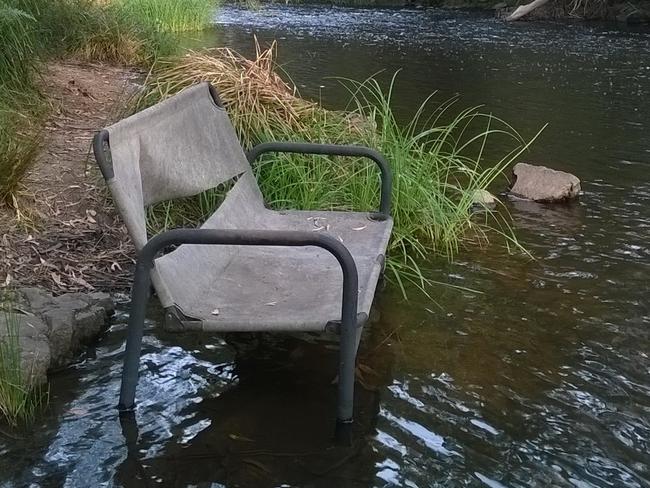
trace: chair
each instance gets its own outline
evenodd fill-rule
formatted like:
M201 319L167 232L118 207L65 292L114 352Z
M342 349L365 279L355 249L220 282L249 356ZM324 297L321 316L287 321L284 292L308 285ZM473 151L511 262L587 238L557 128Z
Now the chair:
M97 133L93 143L95 157L138 252L118 410L123 413L134 410L134 406L146 304L152 283L165 311L165 327L176 330L227 331L335 331L340 334L340 350L336 438L349 440L351 433L355 363L361 330L368 317L377 284L384 267L385 252L393 224L390 214L391 172L385 159L376 151L360 146L275 142L258 145L245 154L216 90L208 82L191 86L164 101L127 118ZM266 208L250 164L269 151L365 157L377 164L381 173L381 198L379 212L277 211ZM174 229L147 238L145 208L155 203L195 195L226 183L231 185L220 206L199 229Z

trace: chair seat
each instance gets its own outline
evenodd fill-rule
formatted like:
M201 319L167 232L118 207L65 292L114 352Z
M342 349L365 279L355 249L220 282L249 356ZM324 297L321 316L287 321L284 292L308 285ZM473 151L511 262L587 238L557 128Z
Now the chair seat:
M156 260L154 282L165 307L175 305L185 316L196 320L192 328L219 331L245 331L286 330L323 331L328 323L341 320L342 286L342 271L336 259L326 250L315 247L219 246L184 245ZM347 212L275 211L261 207L252 212L243 212L251 218L242 221L242 208L237 209L237 218L232 219L233 210L220 209L201 227L215 229L248 229L293 230L328 233L344 243L354 258L359 278L359 295L358 314L369 314L376 286L384 265L384 254L392 228L392 220L373 220L368 213ZM162 295L159 288L167 288Z

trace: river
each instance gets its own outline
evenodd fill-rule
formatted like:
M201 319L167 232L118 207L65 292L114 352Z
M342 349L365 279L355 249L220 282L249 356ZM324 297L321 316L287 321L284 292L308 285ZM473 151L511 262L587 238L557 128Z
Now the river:
M363 387L358 387L357 440L352 451L331 447L327 441L335 392L331 383L336 354L328 344L292 337L266 337L237 342L238 361L231 346L218 336L176 337L153 330L159 311L152 307L143 360L137 442L132 426L118 424L115 409L128 304L123 306L108 334L75 365L52 377L50 410L29 438L10 442L0 436L0 469L8 480L0 486L388 487L485 486L490 487L649 487L650 479L650 31L606 24L550 23L505 24L484 13L431 9L360 9L276 5L253 11L224 5L210 31L186 40L187 46L230 46L250 55L254 33L263 44L277 38L279 61L304 94L338 110L345 106L345 94L335 77L362 79L377 72L384 80L399 70L394 106L404 121L428 93L438 89L440 101L459 94L461 106L478 105L504 119L528 138L547 122L549 126L524 159L574 173L582 179L584 193L574 205L517 204L510 209L518 237L536 259L509 254L500 246L463 250L453 263L434 258L425 265L439 280L476 290L435 289L435 302L414 292L408 302L390 285L378 295L374 320L361 356Z

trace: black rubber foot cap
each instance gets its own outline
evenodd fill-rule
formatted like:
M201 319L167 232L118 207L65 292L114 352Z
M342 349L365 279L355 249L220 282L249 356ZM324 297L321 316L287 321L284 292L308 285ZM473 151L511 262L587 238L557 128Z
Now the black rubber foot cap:
M348 420L337 420L336 425L335 436L335 440L337 445L348 447L352 445L353 429L353 423L352 419Z

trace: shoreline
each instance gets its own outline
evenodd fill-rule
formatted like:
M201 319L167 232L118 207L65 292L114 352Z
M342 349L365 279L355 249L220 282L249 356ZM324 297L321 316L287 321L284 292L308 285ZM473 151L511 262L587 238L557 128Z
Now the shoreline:
M128 98L136 90L134 80L142 75L132 68L105 64L96 64L67 60L47 62L39 86L52 109L46 118L41 135L45 142L25 176L15 197L15 208L0 206L1 225L0 254L4 256L0 265L0 279L5 287L39 286L56 294L76 292L119 291L129 289L134 252L124 226L113 209L104 183L90 153L90 144L95 131L120 117L128 107Z
M545 5L516 21L522 22L541 21L607 22L617 25L638 26L650 25L650 1L644 0L635 6L628 2L620 1L586 11L581 15L567 3L557 4L553 3ZM529 3L516 0L447 0L438 1L404 0L342 0L328 1L310 0L306 1L296 0L289 0L285 7L298 6L323 6L357 8L392 8L397 9L410 8L417 9L438 8L452 11L457 10L486 13L493 12L495 17L504 19L518 7ZM258 5L278 3L273 1L265 1Z

